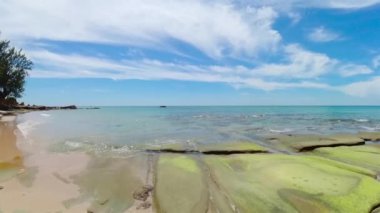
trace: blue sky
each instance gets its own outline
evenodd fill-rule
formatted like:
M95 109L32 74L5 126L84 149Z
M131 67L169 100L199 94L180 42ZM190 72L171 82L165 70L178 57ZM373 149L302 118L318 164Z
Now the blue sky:
M22 49L33 61L35 65L27 81L23 102L34 104L61 105L67 104L88 105L380 105L380 41L378 37L380 30L380 0L312 0L308 1L294 0L285 1L277 0L260 1L256 0L167 0L163 1L153 0L87 0L79 1L69 0L43 1L43 0L4 1L0 6L0 22L1 38L11 40L13 44Z

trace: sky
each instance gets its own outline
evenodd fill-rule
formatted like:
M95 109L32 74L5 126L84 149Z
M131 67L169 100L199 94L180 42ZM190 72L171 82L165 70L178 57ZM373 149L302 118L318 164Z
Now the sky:
M20 101L32 104L57 105L73 104L90 106L121 105L380 105L380 0L265 0L80 0L50 0L2 0L0 7L0 39L10 40L14 46L21 48L34 63L26 83L24 96Z

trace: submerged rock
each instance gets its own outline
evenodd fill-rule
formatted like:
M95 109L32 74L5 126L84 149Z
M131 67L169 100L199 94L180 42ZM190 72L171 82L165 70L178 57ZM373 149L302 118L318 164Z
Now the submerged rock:
M358 136L367 141L380 141L380 132L360 132L358 135Z
M144 201L146 201L149 196L150 192L153 190L153 186L147 185L144 186L140 189L134 192L133 194L133 198L137 200Z
M79 186L81 195L73 199L65 201L66 208L69 208L73 205L87 200L91 202L90 210L94 212L107 212L112 213L123 212L132 207L135 202L134 196L134 192L143 188L148 169L147 166L147 156L143 155L137 156L130 156L126 158L118 158L98 157L93 159L89 164L87 169L73 178L74 183Z
M143 209L147 209L151 207L152 204L149 202L146 201L140 204L135 208L138 210Z

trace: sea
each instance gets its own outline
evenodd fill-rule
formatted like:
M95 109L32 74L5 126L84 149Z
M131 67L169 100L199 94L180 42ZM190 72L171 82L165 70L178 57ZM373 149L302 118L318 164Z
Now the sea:
M17 117L18 130L26 141L30 143L48 143L55 149L64 150L74 150L89 149L101 152L112 150L120 152L126 152L138 149L146 145L156 145L172 143L202 144L209 143L218 143L238 141L263 141L267 137L280 134L316 134L325 135L339 133L355 133L363 131L380 131L380 106L374 106L169 106L164 108L156 106L143 107L131 106L121 107L101 107L97 109L86 109L86 107L76 110L60 110L28 112Z

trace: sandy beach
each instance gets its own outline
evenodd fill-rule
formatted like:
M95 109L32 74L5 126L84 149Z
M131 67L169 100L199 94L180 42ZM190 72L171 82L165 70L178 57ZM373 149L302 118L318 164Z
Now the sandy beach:
M63 201L79 196L78 186L70 182L70 176L77 174L85 168L90 158L85 153L56 154L48 153L44 148L35 144L31 145L16 139L22 137L17 130L14 119L6 119L8 120L0 123L0 142L0 162L1 168L0 172L2 175L1 183L2 189L0 195L0 207L3 212L28 211L26 212L55 212L59 211L68 212L84 212L87 208L86 204L75 206L69 211L63 206Z
M1 212L155 212L269 212L273 211L296 212L374 212L380 202L380 184L377 177L380 172L380 147L378 143L380 134L376 132L364 132L357 134L305 135L278 134L263 138L261 142L249 141L237 141L193 146L183 143L176 143L142 146L135 150L124 151L125 147L115 147L100 152L90 149L86 151L80 149L56 151L44 141L26 140L25 135L18 129L16 117L3 116L0 125L0 206Z
M0 212L137 212L152 212L151 204L152 200L151 196L146 196L143 201L135 200L132 193L139 190L145 185L152 185L152 177L147 166L151 166L146 156L142 155L119 159L113 159L112 157L98 158L82 152L57 153L48 151L46 144L30 143L26 142L17 127L14 115L10 117L5 116L0 124ZM103 206L108 202L112 203L112 208Z

